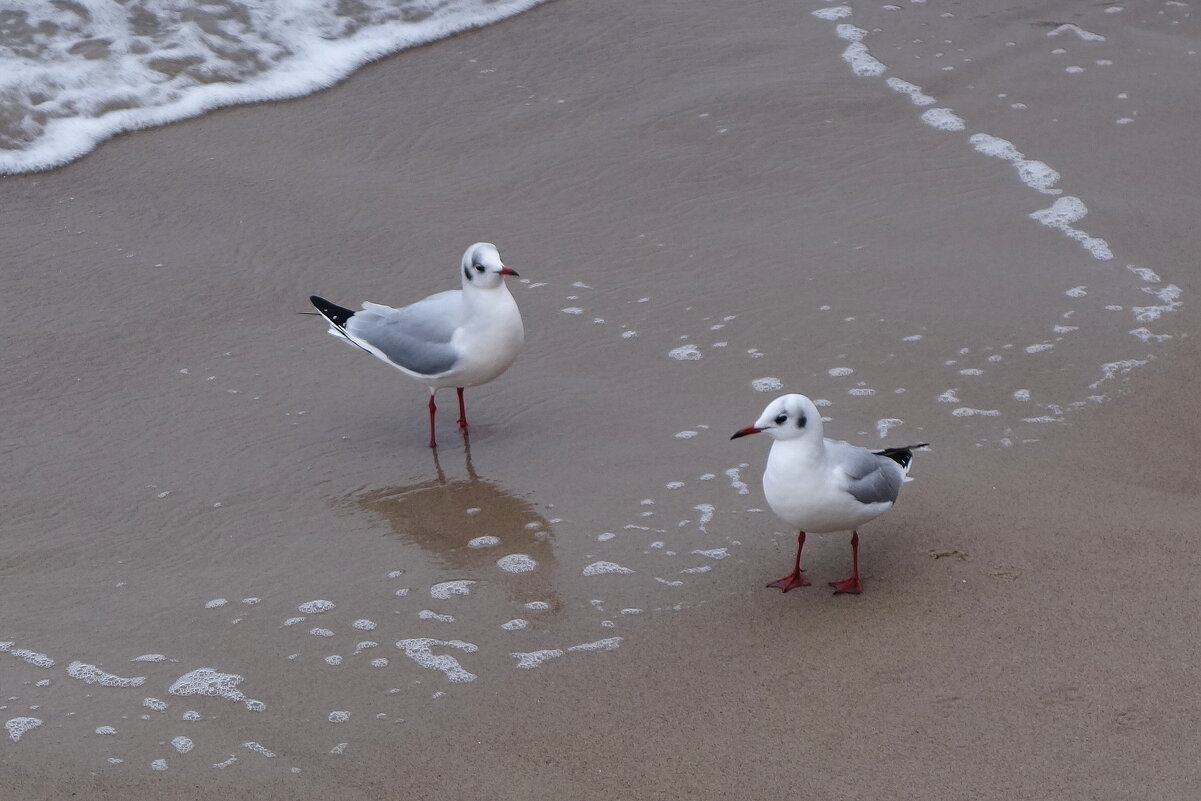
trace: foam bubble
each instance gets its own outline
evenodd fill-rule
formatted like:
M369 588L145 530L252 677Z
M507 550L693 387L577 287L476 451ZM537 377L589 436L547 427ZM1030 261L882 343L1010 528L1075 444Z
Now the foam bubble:
M376 622L366 619L358 619L352 622L353 628L363 631L369 631L374 630L377 626Z
M922 106L931 105L936 102L935 98L925 94L919 86L895 77L890 77L886 79L886 84L896 92L908 95L914 105Z
M162 654L145 654L140 656L132 658L130 662L161 662L166 661L167 657Z
M55 661L45 654L22 648L17 648L10 651L11 655L15 656L34 666L45 669L55 665Z
M1064 196L1057 199L1051 207L1031 213L1029 217L1049 227L1059 230L1071 238L1076 240L1097 260L1108 260L1114 257L1105 240L1091 236L1083 231L1072 227L1072 223L1079 221L1087 214L1087 207L1080 199L1072 196Z
M455 580L442 582L434 585L430 588L430 596L436 599L444 600L456 595L468 595L470 592L469 586L477 582L471 580Z
M200 720L201 716L199 712L194 710L189 710L184 712L181 716L181 720L191 721Z
M949 108L935 108L922 113L920 119L926 124L938 130L951 131L959 131L964 130L966 126L964 120L953 113Z
M981 416L985 416L992 417L1001 415L999 410L984 410L965 407L959 407L951 411L953 415L958 417Z
M767 376L755 379L751 381L751 386L755 391L764 392L775 391L780 389L784 386L782 382L779 378Z
M332 610L337 606L334 602L327 600L315 600L303 603L298 606L298 611L306 614L317 614Z
M1184 305L1178 300L1182 293L1179 287L1173 284L1169 284L1165 287L1158 289L1144 286L1143 291L1156 297L1163 305L1135 306L1130 308L1137 322L1149 322L1157 319L1165 312L1172 312Z
M245 695L235 687L243 681L241 674L221 673L209 667L201 667L188 672L178 678L168 689L169 694L182 696L197 695L221 697L234 702L245 700Z
M1120 375L1123 375L1138 367L1145 366L1150 360L1127 359L1108 363L1101 365L1102 374L1102 378L1095 382L1089 385L1089 389L1096 389L1099 385Z
M707 524L712 521L715 513L715 507L710 504L700 504L693 507L694 510L701 512L701 516L698 524L703 528Z
M468 547L476 549L495 546L499 544L500 540L498 537L490 535L484 535L472 539L467 542Z
M203 606L207 609L218 608L224 606L228 603L228 600L224 598L216 598L206 602Z
M243 747L268 758L273 758L276 754L258 743L253 741L243 742Z
M22 716L12 718L5 722L4 727L9 736L13 742L19 741L24 734L42 725L43 721L35 717Z
M695 550L691 551L692 554L702 556L716 560L720 560L725 558L729 555L728 548L722 547L723 548L718 548L703 550Z
M518 618L516 619L512 619L499 625L503 630L510 631L515 631L529 628L530 624L529 622L523 619Z
M164 771L168 770L168 764L166 759L160 758L152 761L149 765L150 769L156 771Z
M848 64L855 75L861 77L872 77L882 75L886 70L885 65L873 56L865 45L860 41L852 41L842 53L842 57Z
M980 133L970 136L969 140L977 151L985 155L1012 162L1017 170L1020 180L1029 187L1046 194L1059 194L1062 190L1052 188L1060 179L1060 174L1041 161L1027 159L1009 141L984 133Z
M178 736L171 739L170 743L178 753L183 754L192 750L194 746L193 741L189 738L185 736Z
M850 375L854 373L854 369L847 367L836 367L828 370L827 374L833 377L842 377Z
M516 668L520 669L532 669L537 667L549 660L563 656L565 652L559 649L545 649L531 652L516 652L509 654L517 660Z
M142 706L157 711L162 711L168 708L168 704L162 700L152 697L143 698Z
M337 710L329 712L328 716L328 722L340 724L347 722L350 718L350 712L345 710Z
M548 610L550 607L548 603L541 601L531 601L523 605L527 610L536 611L541 611Z
M1026 353L1031 354L1042 352L1053 349L1054 345L1051 343L1037 343L1025 347L1024 350Z
M903 420L896 418L885 418L876 421L876 429L881 439L886 437L892 429L903 424Z
M324 660L328 665L335 666L340 666L343 660L341 656L336 654L334 655L329 655L324 658Z
M441 614L425 609L427 610L421 610L417 615L419 619L426 620L430 620L448 623L455 622L455 618L451 615Z
M477 676L465 670L454 657L446 654L434 655L430 649L435 646L445 646L471 653L478 651L478 646L471 643L455 640L444 641L430 638L413 638L396 641L396 647L404 651L407 656L421 666L443 672L451 683L460 683L473 681Z
M582 575L587 576L591 576L607 574L630 574L635 572L634 570L609 561L598 561L588 565L583 568Z
M309 630L309 635L320 637L332 637L336 634L331 630L320 627L315 627Z
M146 677L123 678L99 669L94 665L88 664L78 661L74 661L67 666L67 674L72 677L88 684L96 683L107 687L138 687L145 683Z
M837 6L820 8L811 12L812 16L828 21L834 21L851 16L852 12L850 8L845 6Z
M1107 40L1105 36L1087 31L1071 23L1065 23L1058 26L1047 33L1047 37L1054 37L1066 32L1073 33L1081 39L1085 41L1096 42L1103 42ZM1105 10L1109 12L1110 8Z
M678 360L698 360L702 358L702 354L695 344L687 344L669 351L668 356L673 359Z
M514 573L521 573L530 572L536 569L537 565L536 561L528 555L524 554L510 554L499 559L496 563L498 567L507 572Z
M588 652L614 650L618 648L623 639L622 637L613 637L577 645L569 647L566 651L573 652Z

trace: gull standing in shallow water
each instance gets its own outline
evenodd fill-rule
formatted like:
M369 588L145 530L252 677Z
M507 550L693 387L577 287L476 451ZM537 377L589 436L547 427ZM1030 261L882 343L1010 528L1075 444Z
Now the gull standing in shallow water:
M466 431L467 425L463 393L465 387L477 386L495 379L511 365L524 343L524 328L518 307L506 284L505 277L519 275L504 265L494 244L481 242L469 246L460 261L462 289L438 292L401 309L364 301L359 312L344 308L315 295L309 299L330 325L329 333L346 340L423 383L429 388L430 447L436 449L434 393L441 387L457 388L460 430Z
M769 585L785 591L808 584L801 567L801 554L807 533L826 533L851 530L852 575L844 580L830 583L836 594L863 592L858 573L858 527L889 510L894 505L916 448L926 447L928 443L875 451L824 438L821 414L809 397L791 393L771 401L755 424L736 431L731 439L763 432L774 440L763 477L764 492L769 506L783 520L798 529L798 542L793 572Z

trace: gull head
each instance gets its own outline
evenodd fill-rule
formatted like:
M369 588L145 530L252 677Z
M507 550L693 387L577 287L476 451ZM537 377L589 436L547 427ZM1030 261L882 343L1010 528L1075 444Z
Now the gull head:
M490 243L481 242L471 245L464 253L461 263L464 287L472 287L488 289L503 285L505 276L519 274L504 265L496 247Z
M788 394L779 397L769 403L755 424L741 429L734 433L731 440L752 434L763 433L776 440L792 440L810 437L820 440L823 436L821 414L811 399L801 394Z

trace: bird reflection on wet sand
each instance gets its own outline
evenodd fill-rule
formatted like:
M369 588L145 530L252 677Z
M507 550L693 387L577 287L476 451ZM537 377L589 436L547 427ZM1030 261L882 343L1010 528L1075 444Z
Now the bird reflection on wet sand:
M474 470L468 441L465 445L465 478L448 479L434 450L433 455L437 478L406 486L381 488L356 492L346 498L354 504L384 518L391 528L390 535L420 547L446 566L458 570L457 578L485 581L502 579L508 593L523 598L540 597L556 610L560 605L553 587L553 578L557 571L551 523L528 501L511 493L492 480L480 477ZM508 574L495 564L500 557L514 553L526 554L537 562L537 568L529 573ZM500 543L492 547L471 547L467 543L481 537L496 537Z

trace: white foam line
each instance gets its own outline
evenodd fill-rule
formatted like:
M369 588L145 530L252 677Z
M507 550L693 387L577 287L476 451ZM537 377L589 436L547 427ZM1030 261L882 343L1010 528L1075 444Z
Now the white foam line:
M1014 163L1021 182L1043 194L1061 194L1063 190L1052 187L1060 180L1060 174L1043 162L1028 159L1009 141L984 133L977 133L969 137L969 141L979 153Z
M1089 385L1089 389L1095 389L1103 383L1120 375L1123 375L1138 367L1144 366L1149 363L1151 356L1144 360L1134 359L1121 360L1101 365L1102 378Z
M1170 284L1165 287L1158 289L1144 286L1143 291L1154 296L1161 301L1161 305L1141 306L1130 308L1137 322L1148 322L1158 319L1163 313L1175 311L1183 305L1178 299L1183 292L1175 284Z
M1076 222L1084 217L1088 211L1086 206L1079 198L1072 196L1064 196L1057 199L1050 207L1030 213L1029 217L1051 228L1059 230L1067 236L1077 241L1095 258L1103 261L1112 259L1113 255L1106 241L1090 235L1085 231L1072 227L1072 223Z
M933 105L936 101L935 98L924 93L920 87L914 84L896 77L887 77L886 84L896 92L908 95L914 105L921 106Z

